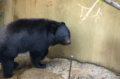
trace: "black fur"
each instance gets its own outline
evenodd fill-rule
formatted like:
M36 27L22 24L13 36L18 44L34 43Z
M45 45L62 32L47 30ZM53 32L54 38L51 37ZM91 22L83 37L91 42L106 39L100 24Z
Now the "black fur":
M14 62L14 58L20 53L23 52L30 51L30 55L32 62L35 66L39 68L43 68L47 66L45 64L40 64L40 60L44 59L44 57L48 54L48 50L49 46L54 46L52 45L60 44L65 45L70 44L70 33L64 22L59 22L51 20L45 19L27 18L29 19L25 18L27 19L23 18L25 19L19 19L11 22L7 24L3 27L0 30L0 61L2 64L3 71L4 75L4 77L12 77L13 74L12 73L13 70L18 64Z

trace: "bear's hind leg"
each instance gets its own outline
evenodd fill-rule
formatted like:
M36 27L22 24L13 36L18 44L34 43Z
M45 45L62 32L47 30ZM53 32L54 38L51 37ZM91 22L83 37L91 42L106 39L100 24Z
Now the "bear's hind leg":
M4 57L4 59L3 57L1 61L2 65L2 66L4 77L8 78L13 76L12 72L14 67L14 60L6 57Z
M46 66L46 64L42 64L40 63L41 59L41 55L37 54L37 52L30 52L30 55L32 62L34 65L35 66L38 68L45 68Z

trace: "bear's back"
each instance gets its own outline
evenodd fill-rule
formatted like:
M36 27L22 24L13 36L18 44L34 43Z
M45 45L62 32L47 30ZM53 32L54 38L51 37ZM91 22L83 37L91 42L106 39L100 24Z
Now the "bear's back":
M47 21L47 19L40 19L32 18L26 19L28 18L21 18L23 19L18 19L11 22L5 25L4 27L6 27L7 31L9 31L11 33L19 33L19 32L24 30L29 31L34 29L38 29L42 28L40 29L45 28L44 26L46 25Z

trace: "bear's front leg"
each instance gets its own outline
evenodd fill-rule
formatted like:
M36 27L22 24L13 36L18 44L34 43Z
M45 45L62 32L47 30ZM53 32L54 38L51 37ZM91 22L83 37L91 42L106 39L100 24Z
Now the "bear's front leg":
M42 64L40 63L41 59L40 56L41 58L41 54L40 54L36 52L30 52L30 56L33 64L34 64L35 67L40 68L45 68L46 66L46 64Z
M45 57L46 55L47 57L48 51L49 53L48 49L45 51L46 52L42 54L41 59L42 61Z
M5 78L8 78L13 76L13 73L12 73L14 66L14 60L9 58L4 57L1 62L2 62L3 73Z
M18 63L16 62L14 62L14 69L16 69L18 65Z

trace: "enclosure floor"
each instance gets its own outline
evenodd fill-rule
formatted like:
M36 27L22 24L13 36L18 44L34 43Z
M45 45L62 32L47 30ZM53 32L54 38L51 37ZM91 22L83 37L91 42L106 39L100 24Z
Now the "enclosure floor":
M60 58L51 59L45 58L45 60L43 60L43 63L47 63L47 67L42 69L40 68L35 68L31 63L29 56L20 56L22 55L19 56L14 60L19 63L19 65L16 70L13 71L14 75L12 78L7 78L10 79L68 79L69 70L70 66L70 60L66 59ZM76 61L72 61L72 66L70 79L120 79L120 77L119 77L112 72L106 69L92 64L84 63L80 63ZM3 75L2 69L0 66L0 79L4 79L2 73Z

